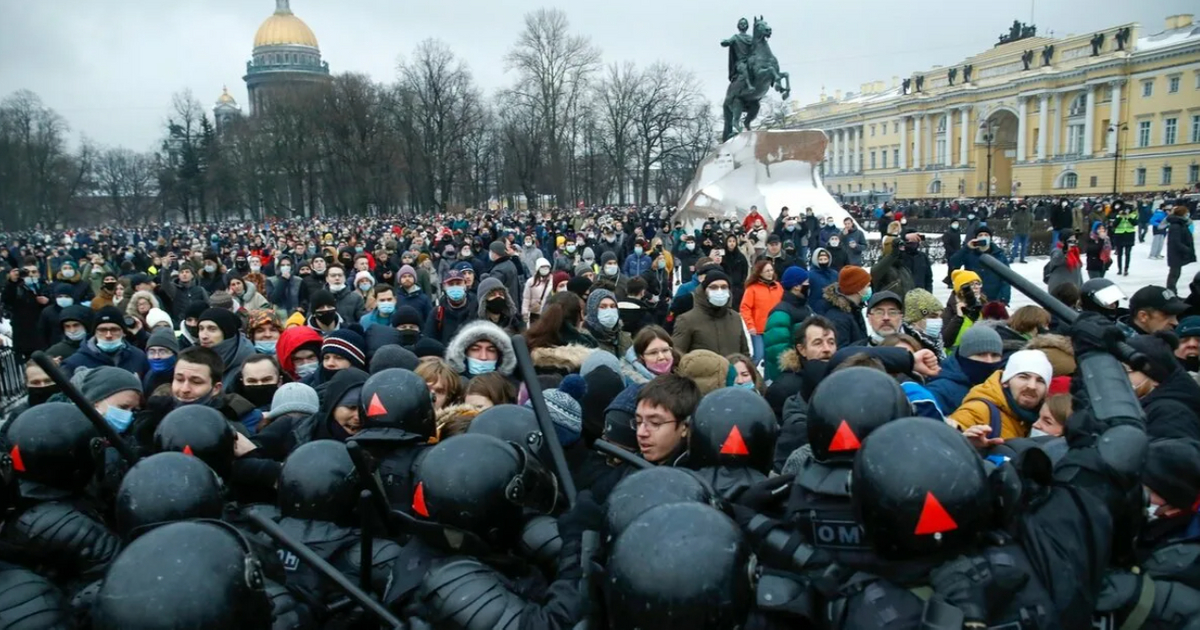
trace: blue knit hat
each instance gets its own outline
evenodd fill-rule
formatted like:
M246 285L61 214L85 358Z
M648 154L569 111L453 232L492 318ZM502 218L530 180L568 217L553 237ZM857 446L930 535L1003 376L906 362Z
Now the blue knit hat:
M783 273L781 281L784 290L789 291L807 281L810 276L806 270L798 266L789 266Z
M365 351L366 343L361 335L351 329L339 329L329 333L325 338L321 347L320 355L332 354L346 358L350 361L352 367L365 371L367 367Z

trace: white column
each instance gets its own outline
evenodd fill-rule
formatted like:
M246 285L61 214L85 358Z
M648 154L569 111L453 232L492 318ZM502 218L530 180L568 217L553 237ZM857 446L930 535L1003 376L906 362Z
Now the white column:
M926 143L924 148L925 160L926 164L930 166L936 166L937 162L935 141L936 133L936 116L930 114L929 120L925 127L926 137Z
M923 114L917 114L914 118L914 151L913 168L918 169L922 168L922 145L924 137L921 131L922 123L924 116Z
M839 136L840 130L836 129L831 130L832 142L832 150L830 172L835 175L840 173L839 162Z
M1109 154L1113 154L1116 152L1117 136L1121 122L1121 96L1123 81L1115 81L1110 84L1112 93L1111 106L1110 125L1114 131L1108 132L1108 140L1107 145Z
M838 130L839 137L838 150L838 170L839 174L844 174L846 171L846 142L847 140L846 131L844 128Z
M863 153L862 140L865 128L864 126L856 127L856 155L854 165L855 172L862 172Z
M1017 96L1018 108L1018 124L1017 137L1016 162L1020 163L1026 161L1026 139L1027 131L1026 122L1027 98L1022 96Z
M910 149L908 141L908 122L907 118L902 116L900 119L900 141L899 162L896 166L902 170L907 169L908 159L908 154Z
M1046 158L1047 136L1049 120L1048 112L1050 101L1048 94L1041 94L1039 101L1040 112L1039 115L1039 127L1037 149L1037 161L1044 161Z
M960 125L961 129L960 146L959 166L964 167L968 166L969 137L972 135L972 129L969 123L969 107L963 107L960 111Z
M1052 134L1053 145L1051 158L1056 157L1063 153L1063 135L1062 130L1063 112L1062 110L1064 97L1063 93L1059 92L1054 95L1054 116L1052 122L1053 129Z
M943 166L950 167L954 162L953 160L954 146L953 142L954 138L954 115L955 109L952 108L945 111L946 121L946 127L945 144L946 150L943 161Z
M1093 144L1094 124L1093 120L1095 115L1095 85L1088 85L1087 89L1084 134L1083 151L1084 157L1091 157L1093 154Z
M853 127L847 128L847 159L846 172L852 174L855 172L854 164L855 150L855 133L856 129Z

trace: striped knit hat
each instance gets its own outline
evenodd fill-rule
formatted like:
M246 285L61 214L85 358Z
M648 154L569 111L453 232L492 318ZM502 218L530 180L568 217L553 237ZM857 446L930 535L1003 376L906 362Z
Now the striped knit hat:
M321 348L321 355L332 354L343 357L351 362L351 366L364 371L367 369L365 350L366 343L361 335L349 329L339 329L329 333L325 338Z

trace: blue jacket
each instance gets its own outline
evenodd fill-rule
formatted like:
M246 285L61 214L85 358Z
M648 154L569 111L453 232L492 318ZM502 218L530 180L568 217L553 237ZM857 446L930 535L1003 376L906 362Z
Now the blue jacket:
M406 306L414 308L421 317L422 322L426 321L432 309L432 302L429 296L422 290L418 289L410 293L406 292L402 287L397 287L397 309Z
M364 315L359 321L360 324L364 331L374 325L390 326L390 316L384 316L380 314L378 309L377 309Z
M113 354L104 353L98 349L94 338L90 338L70 357L63 364L64 371L70 376L80 367L91 369L108 366L118 367L132 373L140 378L146 375L149 371L148 361L143 351L127 343L121 350Z
M950 270L963 269L973 271L979 275L982 281L982 290L988 300L997 300L1006 304L1010 303L1011 291L1011 285L989 269L983 266L980 259L981 253L988 253L1008 267L1009 261L1003 250L992 243L987 252L980 252L969 247L964 247L952 256L948 266Z
M809 267L809 279L808 304L815 314L823 315L827 307L823 293L826 287L837 283L838 277L838 271L831 266L819 267L815 263Z
M699 285L698 279L693 275L693 278L681 284L674 294L673 298L678 299L683 296L692 294Z
M940 373L929 381L925 387L934 397L940 409L945 413L952 413L960 406L972 387L968 377L962 369L955 355L952 354L942 363Z
M941 421L945 421L944 413L934 395L924 386L912 381L904 381L901 386L916 416L925 417Z
M635 253L631 253L625 260L624 265L622 270L627 277L633 277L638 276L645 272L650 270L653 262L649 255L645 254L639 255Z

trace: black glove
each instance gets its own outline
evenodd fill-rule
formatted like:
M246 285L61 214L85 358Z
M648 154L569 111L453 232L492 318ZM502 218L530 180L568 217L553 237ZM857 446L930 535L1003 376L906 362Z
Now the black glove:
M789 474L771 477L743 490L735 500L736 503L758 512L778 513L781 506L788 498L790 494L790 486L794 479L795 474Z
M991 565L982 557L970 557L960 556L936 568L930 574L930 582L935 592L948 602L961 610L966 622L987 622L988 612L986 591L992 582Z
M1070 327L1069 332L1074 349L1075 357L1081 357L1088 352L1111 352L1117 343L1124 339L1124 335L1111 320L1098 313L1082 312Z
M594 498L590 491L586 490L577 495L575 504L570 510L559 517L557 522L560 536L564 541L571 539L580 540L584 531L600 531L604 522L604 511Z

